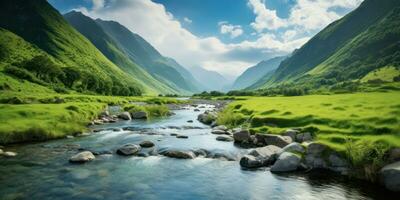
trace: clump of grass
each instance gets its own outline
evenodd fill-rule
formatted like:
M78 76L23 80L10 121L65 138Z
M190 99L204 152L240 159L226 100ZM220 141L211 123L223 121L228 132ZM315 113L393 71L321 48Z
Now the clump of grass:
M234 112L233 111L235 107L229 107L229 106L222 111L218 113L217 120L217 124L222 124L232 128L237 127L241 125L243 125L244 121L245 123L247 119L242 113Z
M164 105L151 104L149 105L144 105L128 104L130 105L125 105L122 109L131 113L138 112L146 112L148 117L164 117L169 115L170 113L170 111L168 107Z

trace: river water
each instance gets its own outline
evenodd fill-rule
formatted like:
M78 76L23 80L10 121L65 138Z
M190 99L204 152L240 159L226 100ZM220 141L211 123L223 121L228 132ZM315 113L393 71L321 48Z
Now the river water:
M144 121L126 121L94 127L96 129L108 129L126 127L131 127L131 131L120 131L106 130L83 137L7 147L7 149L18 153L18 157L10 158L0 158L0 199L32 199L36 200L51 199L150 199L280 199L395 199L393 195L381 187L374 185L347 179L327 172L290 174L280 175L271 174L267 168L252 171L242 170L238 161L227 161L223 159L199 158L191 160L181 160L160 156L138 157L124 157L115 154L115 150L122 145L128 143L139 143L144 140L153 141L158 149L170 148L187 150L204 149L237 158L248 150L234 146L232 142L215 141L216 135L210 134L210 128L196 121L199 112L194 112L193 107L187 107L187 109L174 111L176 115L163 119ZM109 152L113 154L98 155L94 161L84 164L69 164L68 158L83 149L99 152ZM169 134L176 133L189 136L189 139L179 139ZM201 111L213 108L209 105ZM194 120L188 124L187 120Z

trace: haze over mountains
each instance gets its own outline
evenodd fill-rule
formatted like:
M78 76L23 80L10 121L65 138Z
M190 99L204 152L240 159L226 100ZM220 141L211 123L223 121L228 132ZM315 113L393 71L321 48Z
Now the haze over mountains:
M234 81L219 74L199 67L193 68L182 66L173 59L161 55L150 43L117 22L90 18L79 12L72 11L63 16L45 0L26 1L20 0L12 1L6 0L0 2L0 81L5 82L13 82L16 88L30 88L62 91L67 90L85 93L112 95L167 94L182 94L186 95L207 90L253 90L289 87L313 89L333 87L344 83L348 84L357 81L365 82L375 80L390 82L400 75L399 67L400 63L400 0L366 0L354 11L329 25L300 48L287 57L279 57L263 61L248 69Z

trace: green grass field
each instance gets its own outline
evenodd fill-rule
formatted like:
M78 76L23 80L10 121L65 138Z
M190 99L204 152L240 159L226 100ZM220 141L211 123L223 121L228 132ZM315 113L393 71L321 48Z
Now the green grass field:
M254 132L261 133L266 133L281 134L287 129L295 127L301 127L315 133L318 141L327 144L340 151L345 151L347 141L359 142L368 141L373 143L380 142L392 146L400 147L400 92L389 92L387 93L363 93L347 94L325 95L315 95L295 97L246 97L246 100L240 100L232 103L219 115L218 122L221 124L226 124L232 127L241 125L250 127Z

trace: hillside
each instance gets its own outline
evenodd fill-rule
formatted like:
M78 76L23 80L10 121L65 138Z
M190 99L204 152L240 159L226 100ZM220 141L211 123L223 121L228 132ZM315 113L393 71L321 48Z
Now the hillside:
M228 90L232 83L223 76L217 72L204 69L205 68L197 67L193 67L195 68L191 68L193 75L198 82L199 82L204 86L204 90L210 91L212 90L216 90L221 91Z
M192 92L199 91L195 84L189 77L186 77L178 71L183 71L190 74L186 69L180 66L176 66L176 60L171 66L171 59L164 57L149 43L140 36L132 32L122 25L117 22L111 21L104 21L100 19L96 19L96 21L103 29L122 49L131 60L139 65L156 79L171 87L181 91Z
M33 44L47 53L52 56L53 60L47 56L40 57L30 62L35 63L44 62L49 65L51 70L57 69L57 75L66 76L67 81L62 81L63 78L58 78L52 82L63 82L64 85L79 91L89 91L101 94L130 95L139 95L143 90L143 86L116 66L110 61L88 40L67 23L59 12L56 10L44 0L27 1L19 0L16 1L6 0L0 2L0 27L8 30L23 38L26 41ZM22 63L10 63L10 64L22 66ZM28 65L25 69L30 70ZM39 77L44 75L36 75Z
M331 86L345 81L358 80L369 73L379 68L388 66L389 65L398 66L400 57L399 48L397 44L400 39L400 33L398 27L400 19L398 13L398 8L400 5L400 1L392 0L379 1L377 0L366 0L356 9L338 21L334 22L324 29L298 50L289 58L282 62L276 71L261 87L266 88L272 87L284 84L294 84L301 86L312 88L317 88L323 86Z
M280 56L282 57L277 57L267 60L262 61L256 65L251 67L246 70L237 78L233 84L232 89L236 90L240 89L244 89L254 84L270 72L276 69L282 61L287 57L283 56Z
M94 44L108 59L114 63L124 71L133 77L145 86L152 93L156 94L160 93L165 94L179 93L179 91L175 89L169 87L158 81L130 59L128 57L122 48L97 24L97 22L79 12L72 11L64 15L64 18L77 30Z

